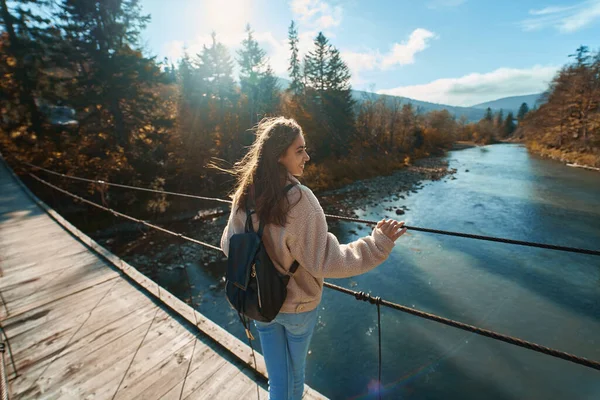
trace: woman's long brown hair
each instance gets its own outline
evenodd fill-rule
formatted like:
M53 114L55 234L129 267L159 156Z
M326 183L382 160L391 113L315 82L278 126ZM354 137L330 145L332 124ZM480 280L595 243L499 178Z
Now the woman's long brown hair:
M250 188L254 185L255 210L260 220L267 224L285 225L287 213L292 206L284 192L288 172L284 165L278 162L279 158L284 155L287 149L302 132L301 128L295 120L282 117L264 118L256 127L256 139L249 149L248 153L238 162L234 164L233 172L237 177L237 182L233 194L233 207L238 207L245 211L246 200L252 194Z

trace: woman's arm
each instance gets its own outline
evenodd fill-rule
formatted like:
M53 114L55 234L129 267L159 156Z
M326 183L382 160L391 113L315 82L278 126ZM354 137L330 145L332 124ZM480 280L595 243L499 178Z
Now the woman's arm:
M387 259L395 244L379 227L374 228L371 234L348 244L341 244L333 234L328 232L328 228L324 212L312 192L308 191L311 208L300 217L296 223L289 224L290 234L289 249L295 259L315 277L328 278L343 278L362 274L374 268Z
M228 222L222 234L220 245L221 249L227 258L228 257L229 247L229 241L231 237L235 233L233 227L233 221L235 217L236 213L236 207L232 204L231 212L228 219Z

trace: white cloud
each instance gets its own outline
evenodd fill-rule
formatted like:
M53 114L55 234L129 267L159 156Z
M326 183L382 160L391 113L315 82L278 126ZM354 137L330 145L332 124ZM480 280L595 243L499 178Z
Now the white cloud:
M539 10L531 10L530 9L529 14L534 15L545 15L559 13L572 10L573 9L578 7L576 6L550 6Z
M402 96L424 101L459 106L468 106L504 97L521 95L541 92L547 89L550 82L558 70L558 66L541 66L537 65L527 69L501 68L494 71L482 74L474 73L458 78L451 78L439 79L426 84L397 87L378 91L378 93Z
M411 34L408 40L401 43L394 43L388 53L382 55L379 50L369 50L361 52L351 51L342 51L342 57L349 67L352 74L352 85L357 85L365 83L360 76L361 71L374 70L384 70L389 69L396 65L406 65L415 63L415 55L428 47L431 39L436 38L435 34L423 28L417 28Z
M418 28L411 33L408 41L400 44L395 43L390 53L384 56L381 62L381 66L385 69L397 64L402 65L410 64L414 63L414 58L415 54L422 51L429 46L428 45L427 41L436 36L431 32L422 28Z
M466 0L433 0L433 1L428 2L427 7L431 9L435 9L451 7L455 7L460 5L466 2Z
M411 34L408 40L401 43L394 43L388 53L382 54L377 50L369 50L364 52L342 51L342 57L346 62L354 74L364 70L384 69L388 69L396 65L405 65L414 63L416 54L424 50L428 47L430 39L436 38L435 34L425 29L417 28Z
M528 31L538 30L550 27L554 28L564 33L574 32L587 26L599 18L600 18L600 0L588 0L572 6L551 6L536 10L530 10L529 14L534 17L521 21L520 24L523 30Z
M376 52L358 52L344 51L342 53L342 57L352 72L356 72L364 70L372 70L378 67L381 56Z
M302 22L316 29L326 29L340 25L342 18L342 14L343 10L341 6L332 6L327 2L320 0L291 0L290 5L291 9L295 16Z

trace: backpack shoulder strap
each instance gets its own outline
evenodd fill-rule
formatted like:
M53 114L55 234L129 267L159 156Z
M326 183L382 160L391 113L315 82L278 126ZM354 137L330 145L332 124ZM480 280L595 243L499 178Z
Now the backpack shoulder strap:
M251 215L255 213L255 211L251 209L251 199L249 194L246 199L245 209L246 213L246 219L245 232L253 232L254 230Z
M285 186L284 191L284 193L286 193L296 185L296 183L292 183Z
M299 265L298 261L294 260L288 271L288 274L290 277L293 276L299 266ZM284 189L284 193L286 193L290 190L295 186L296 186L296 183L290 183L292 184L288 184Z
M289 269L288 274L288 275L293 276L297 269L298 269L299 265L298 261L294 260L294 261Z

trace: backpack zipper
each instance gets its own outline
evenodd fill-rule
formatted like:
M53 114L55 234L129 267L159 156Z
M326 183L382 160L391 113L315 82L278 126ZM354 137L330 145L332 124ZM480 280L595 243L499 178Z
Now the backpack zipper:
M251 276L256 278L257 289L257 293L259 308L263 309L262 308L260 292L260 289L259 282L256 271L255 264L253 264L252 267Z

